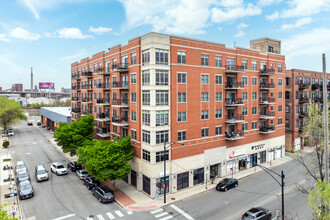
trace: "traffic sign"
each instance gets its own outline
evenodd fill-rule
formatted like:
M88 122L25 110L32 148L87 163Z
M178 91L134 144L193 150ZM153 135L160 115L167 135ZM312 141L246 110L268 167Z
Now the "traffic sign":
M165 182L163 182L163 187L165 190Z
M12 206L10 209L11 214L12 213L16 213L17 209L16 206Z

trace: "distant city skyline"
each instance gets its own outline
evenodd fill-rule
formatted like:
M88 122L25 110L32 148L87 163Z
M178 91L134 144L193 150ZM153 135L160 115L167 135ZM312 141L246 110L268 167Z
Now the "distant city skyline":
M70 88L70 64L119 44L125 45L130 39L147 34L152 31L225 44L231 48L235 46L249 48L249 41L257 38L266 37L282 40L282 52L286 57L286 63L287 69L303 69L315 71L322 71L322 53L326 53L328 66L330 66L330 26L328 22L330 18L330 0L257 0L253 1L233 0L159 0L155 2L151 0L24 0L14 0L0 2L0 72L1 78L0 87L7 89L16 83L23 83L25 88L30 88L30 68L33 67L34 79L34 86L39 82L54 82L56 91L60 91L61 87Z

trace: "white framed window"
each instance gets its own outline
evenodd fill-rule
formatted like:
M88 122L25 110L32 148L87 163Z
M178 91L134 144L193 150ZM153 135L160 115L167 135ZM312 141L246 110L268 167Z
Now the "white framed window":
M257 129L257 122L255 121L256 122L252 122L252 129Z
M243 101L247 101L248 99L248 93L247 92L243 92L242 95L242 97Z
M248 68L248 60L246 59L242 59L242 66L244 70L247 70Z
M169 102L168 95L169 91L167 90L156 90L156 104L157 106L164 105L168 105L168 100Z
M282 105L279 105L278 108L278 112L282 112Z
M165 111L156 111L156 126L164 126L169 124L169 111L167 110L163 110Z
M149 162L150 162L150 151L149 151L142 149L142 151L143 159Z
M207 93L201 93L201 102L208 102L209 100L209 94Z
M186 73L177 73L177 83L181 84L185 84L186 82Z
M178 93L177 100L178 98L178 103L185 103L186 101L186 93Z
M142 93L142 105L150 105L150 90L143 90Z
M165 131L157 131L156 134L156 144L165 143L163 142L168 142L169 135L169 131L167 130L163 130Z
M149 143L150 145L150 131L144 130L142 130L142 141L146 143ZM150 153L149 151L149 155L150 157Z
M248 85L248 77L242 77L242 85L244 86Z
M136 121L137 119L137 115L135 111L132 111L131 114L131 121Z
M242 115L246 116L247 114L248 116L248 108L242 108Z
M136 84L136 79L137 81L136 77L136 73L132 73L131 76L131 84Z
M142 85L150 85L150 70L143 70L142 73Z
M186 140L186 131L178 131L178 141L182 141Z
M256 72L257 68L257 61L252 61L252 70L255 70Z
M148 110L142 110L142 124L145 125L150 126L150 111Z
M216 109L215 112L215 118L222 118L222 109Z
M186 112L178 112L178 114L177 121L180 122L186 122L186 118L187 120L186 116Z
M222 126L216 126L215 129L215 135L221 135L222 133Z
M135 103L137 99L136 93L131 93L131 102Z
M257 92L253 92L252 95L252 100L257 100Z
M242 123L242 129L243 131L247 131L248 129L248 123Z
M282 64L278 64L278 72L281 73L282 73Z
M278 85L281 86L283 85L283 80L284 79L280 78L278 80Z
M283 93L281 92L278 93L278 98L281 99L282 99L283 95Z
M136 63L136 52L132 52L131 55L131 65L135 65Z
M137 140L137 134L136 130L131 129L131 136L133 140Z
M160 162L166 160L170 159L169 158L169 151L167 150L166 149L165 154L164 156L164 151L162 151L156 152L156 162Z
M257 84L258 78L256 77L252 77L252 86L257 86Z
M201 65L204 66L208 66L209 64L208 63L209 55L207 54L201 54Z
M221 102L223 98L222 93L223 92L217 92L215 95L215 101L217 102Z
M168 65L168 50L158 49L156 49L155 53L155 57L156 61L155 59L156 62L155 63L159 65Z
M282 123L282 118L278 118L278 125L281 125Z
M257 107L252 107L252 115L256 115L257 113Z
M209 111L207 110L203 110L205 111L201 111L201 120L205 120L209 119Z
M222 75L215 75L215 84L220 85L222 84Z
M222 67L222 56L216 55L215 58L215 67Z
M142 65L149 65L150 63L150 49L146 49L148 50L143 50L142 53Z
M186 64L186 52L184 51L177 51L177 63L180 64Z
M208 137L209 135L209 128L202 128L201 131L201 137Z
M168 85L169 76L168 75L168 70L162 70L156 69L156 85Z
M209 75L207 74L201 74L201 84L209 84Z

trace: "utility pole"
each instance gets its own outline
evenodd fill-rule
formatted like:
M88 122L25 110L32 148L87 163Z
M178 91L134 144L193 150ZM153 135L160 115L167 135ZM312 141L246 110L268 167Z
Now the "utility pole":
M324 117L324 137L325 157L325 179L328 183L329 181L329 145L328 128L328 108L327 85L328 83L326 71L326 66L325 55L323 52L322 56L323 72L323 98L324 102L323 105L324 113L323 111Z

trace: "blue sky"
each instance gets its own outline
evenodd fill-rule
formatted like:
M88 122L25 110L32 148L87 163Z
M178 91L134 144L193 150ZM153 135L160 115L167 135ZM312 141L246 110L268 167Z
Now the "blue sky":
M57 92L62 87L70 87L70 64L101 51L118 44L127 44L128 40L147 33L153 31L226 44L227 47L233 47L235 41L237 46L249 48L249 40L264 37L274 38L282 41L282 54L286 55L286 69L297 68L318 71L322 71L322 53L326 53L327 57L328 73L330 68L330 0L257 0L253 1L233 0L1 0L0 5L0 83L3 89L10 88L13 83L23 83L25 88L30 88L30 68L34 67L34 85L38 82L54 82Z

